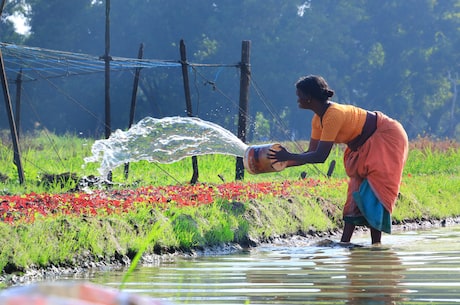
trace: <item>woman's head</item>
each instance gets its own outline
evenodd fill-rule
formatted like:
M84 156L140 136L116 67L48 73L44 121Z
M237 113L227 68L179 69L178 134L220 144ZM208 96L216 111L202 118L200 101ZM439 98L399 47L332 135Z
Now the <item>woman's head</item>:
M296 83L296 89L303 95L311 99L315 99L321 102L326 102L334 95L334 91L329 88L327 83L323 77L314 75L309 75L300 78Z

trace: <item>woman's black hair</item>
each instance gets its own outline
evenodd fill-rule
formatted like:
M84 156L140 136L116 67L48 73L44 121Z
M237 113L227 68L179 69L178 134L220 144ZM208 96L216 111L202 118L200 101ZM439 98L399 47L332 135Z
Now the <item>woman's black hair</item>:
M309 75L300 78L295 84L296 88L302 92L307 96L310 96L322 102L326 102L334 95L334 91L329 88L327 83L323 77L315 75Z

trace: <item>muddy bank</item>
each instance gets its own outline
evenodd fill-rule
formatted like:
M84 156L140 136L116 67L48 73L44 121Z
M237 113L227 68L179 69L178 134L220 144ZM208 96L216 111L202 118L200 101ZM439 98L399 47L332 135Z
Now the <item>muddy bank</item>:
M46 268L39 268L35 266L31 266L20 273L16 272L10 273L4 272L0 277L0 284L4 287L27 284L39 281L50 281L65 278L76 278L80 279L85 278L91 278L94 272L98 272L118 270L125 270L131 263L131 258L125 255L116 255L112 257L95 257L90 253L76 258L73 266L59 266L53 265ZM155 265L174 260L180 257L189 257L219 255L224 255L234 253L241 251L246 251L264 244L282 244L288 246L304 246L307 244L324 246L324 242L335 241L340 240L341 230L331 230L327 232L322 232L311 230L308 232L298 232L298 234L292 235L273 236L268 238L263 239L249 238L243 243L238 244L234 243L221 245L212 247L201 247L195 248L188 252L175 251L159 254L149 253L145 253L140 262L141 265ZM411 221L408 220L397 224L393 224L392 229L393 233L405 231L421 230L460 225L460 217L437 220L426 219ZM367 234L367 228L356 228L361 232L355 232L358 234ZM382 239L385 244L385 234Z

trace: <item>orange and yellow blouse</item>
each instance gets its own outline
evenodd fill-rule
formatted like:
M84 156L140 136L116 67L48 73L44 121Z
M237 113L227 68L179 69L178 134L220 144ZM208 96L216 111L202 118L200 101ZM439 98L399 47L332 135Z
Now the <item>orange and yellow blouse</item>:
M321 119L317 114L314 115L312 121L312 127L311 138L317 140L338 143L342 143L346 144L361 134L364 125L366 120L367 111L361 108L351 105L346 105L334 103L331 103Z

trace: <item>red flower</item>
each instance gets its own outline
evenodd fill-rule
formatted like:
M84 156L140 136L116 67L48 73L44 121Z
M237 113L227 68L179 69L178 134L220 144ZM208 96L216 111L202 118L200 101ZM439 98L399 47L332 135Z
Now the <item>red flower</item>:
M296 181L247 183L239 182L233 182L217 185L200 184L190 185L161 186L157 187L149 186L131 190L96 191L92 193L44 194L31 193L23 195L0 196L0 220L7 223L20 222L34 222L36 213L44 216L63 215L89 215L123 213L135 208L135 203L144 203L155 205L176 204L180 206L196 206L204 204L211 204L217 200L236 201L246 201L252 199L257 199L265 196L282 197L290 196L293 192L307 196L312 192L312 188L324 183L331 183L333 182L310 179L304 179ZM337 184L346 183L345 181L341 181Z

